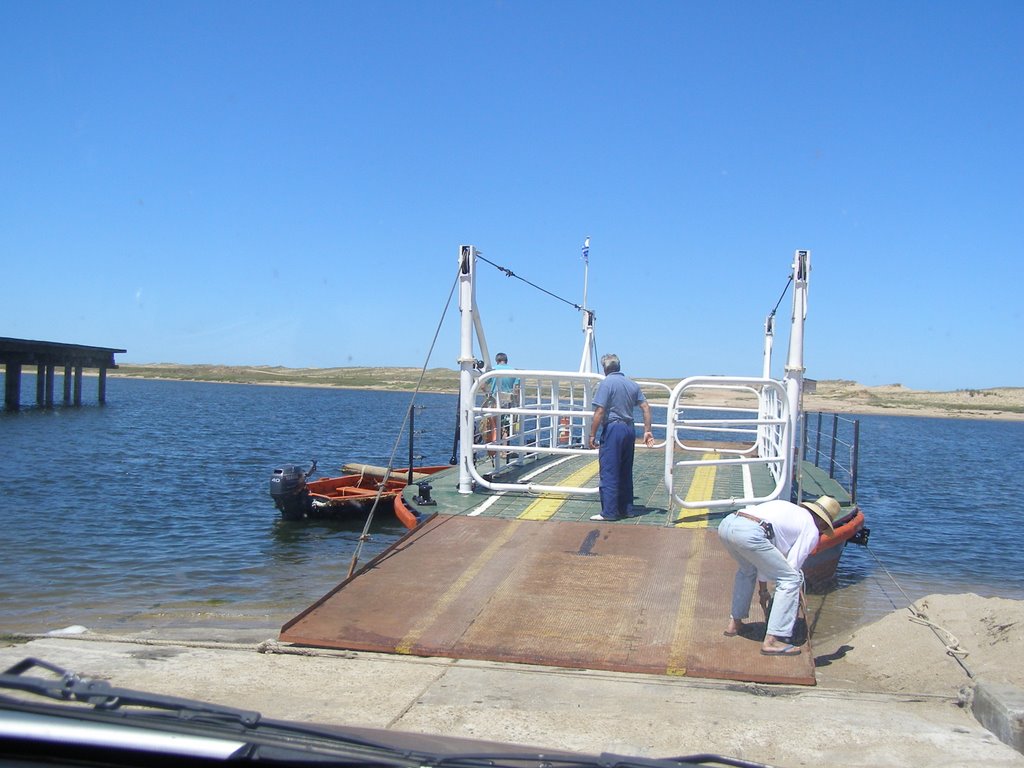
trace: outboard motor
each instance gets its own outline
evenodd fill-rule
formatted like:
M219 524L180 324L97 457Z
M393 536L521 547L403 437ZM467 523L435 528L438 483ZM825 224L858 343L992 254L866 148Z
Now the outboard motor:
M314 460L309 470L305 471L295 465L286 465L274 470L270 483L270 494L274 500L276 506L282 514L283 519L296 520L305 518L310 510L310 499L306 483L307 477L316 470L316 461Z

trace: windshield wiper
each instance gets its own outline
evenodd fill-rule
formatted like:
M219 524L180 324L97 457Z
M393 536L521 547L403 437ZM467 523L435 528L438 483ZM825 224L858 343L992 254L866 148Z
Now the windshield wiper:
M0 688L23 691L62 701L76 701L88 704L99 710L114 711L126 706L138 706L170 711L184 719L211 719L221 722L236 722L246 727L255 727L262 717L259 712L243 710L209 703L115 687L104 681L81 677L77 674L36 658L26 658L4 671L0 676ZM24 674L36 668L46 669L57 678L32 676Z

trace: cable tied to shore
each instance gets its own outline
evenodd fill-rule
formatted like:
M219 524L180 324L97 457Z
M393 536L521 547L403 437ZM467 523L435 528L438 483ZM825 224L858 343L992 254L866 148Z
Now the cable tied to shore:
M911 615L909 618L911 622L928 626L943 644L948 655L954 658L970 678L975 677L962 660L970 653L960 647L960 641L952 632L930 620L926 614L907 594L892 574L870 548L865 545L865 549L871 554L877 564L886 574L907 601L907 608Z
M369 537L368 532L383 492L392 471L396 455L418 395L442 326L459 281L460 268L456 272L455 279L437 325L432 341L425 359L402 424L398 431L389 460L372 506L368 515L351 560L348 576L351 577L357 565L363 544Z

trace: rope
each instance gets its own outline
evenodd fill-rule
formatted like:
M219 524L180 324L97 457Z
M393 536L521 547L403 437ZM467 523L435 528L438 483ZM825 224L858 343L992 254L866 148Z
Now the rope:
M516 274L512 270L496 264L490 261L478 253L476 258L489 264L505 274L506 277L513 277L550 296L574 308L578 311L584 309L581 305L563 298Z
M397 452L411 412L421 388L430 359L437 342L445 317L450 306L458 284L461 268L461 264L456 272L456 276L440 318L437 325L434 336L425 359L401 427L398 431L386 469L356 547L351 561L348 576L351 577L355 570L361 551L364 542L370 538L368 532L371 525L383 491L390 477Z
M931 621L927 616L906 593L892 574L870 548L865 544L865 549L870 553L879 567L883 570L907 601L907 608L911 615L909 619L911 622L928 626L943 644L947 654L951 656L961 666L968 677L973 678L973 674L964 663L962 659L969 655L967 651L961 648L959 639L947 629Z

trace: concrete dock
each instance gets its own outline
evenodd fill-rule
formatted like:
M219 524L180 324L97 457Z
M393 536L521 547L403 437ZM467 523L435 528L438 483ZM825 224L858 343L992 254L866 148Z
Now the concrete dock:
M104 678L119 686L255 709L267 717L449 735L533 746L656 757L711 753L781 766L1024 766L1024 756L999 740L959 704L955 694L872 691L832 675L838 664L819 667L817 687L756 684L479 661L298 648L240 633L208 633L205 640L161 636L103 637L89 634L39 638L27 643L0 647L0 664L5 668L30 655L88 676Z

